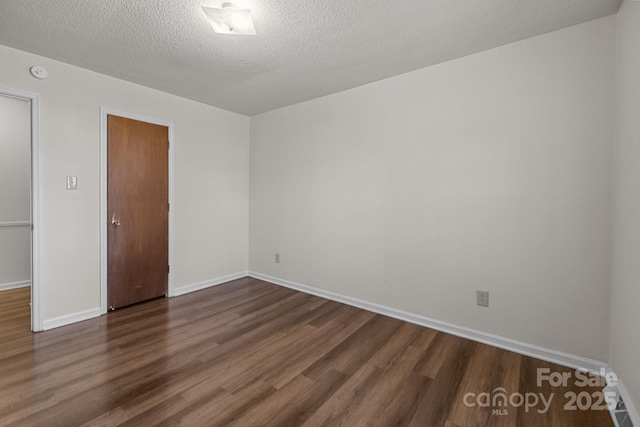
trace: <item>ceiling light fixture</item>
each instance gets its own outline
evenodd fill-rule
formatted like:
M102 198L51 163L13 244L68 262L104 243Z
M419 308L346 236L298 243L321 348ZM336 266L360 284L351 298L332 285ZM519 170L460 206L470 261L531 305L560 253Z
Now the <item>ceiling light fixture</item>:
M251 35L256 35L255 28L251 17L251 13L250 9L242 9L231 3L223 3L220 8L216 8L203 6L202 7L216 34L224 34Z

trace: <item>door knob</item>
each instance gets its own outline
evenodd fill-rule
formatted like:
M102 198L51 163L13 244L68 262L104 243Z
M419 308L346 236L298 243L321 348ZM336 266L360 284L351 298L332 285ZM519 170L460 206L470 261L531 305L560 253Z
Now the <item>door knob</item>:
M121 225L120 221L120 217L116 218L116 217L114 213L112 217L111 223L115 229Z

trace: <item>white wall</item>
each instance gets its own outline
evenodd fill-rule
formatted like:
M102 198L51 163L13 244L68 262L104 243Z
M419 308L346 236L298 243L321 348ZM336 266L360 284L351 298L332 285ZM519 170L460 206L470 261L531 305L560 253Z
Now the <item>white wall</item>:
M608 359L608 320L610 267L610 197L612 150L615 17L608 17L251 118L250 270L463 326L603 361ZM476 289L490 290L490 308L475 306ZM281 253L281 264L274 264L274 252Z
M30 280L31 274L30 270L31 266L30 249L30 227L26 226L10 227L0 227L0 291L3 290L27 285ZM25 220L29 221L29 217Z
M0 203L0 222L25 221L30 221L30 106L28 101L0 95Z
M27 101L0 95L0 289L13 283L30 281L30 228L26 226L15 226L7 227L10 223L22 222L30 222L30 106Z
M640 2L624 1L617 17L617 50L616 127L615 188L613 266L613 275L611 295L610 356L612 368L622 379L636 409L640 409L640 340L638 333L640 322L640 258L640 79Z
M248 234L248 117L232 113L41 57L0 46L0 86L40 93L42 97L41 145L44 188L43 212L42 285L45 320L100 307L100 239L99 138L101 106L175 123L175 263L172 267L177 288L247 270ZM41 81L29 77L29 67L36 64L44 66L49 70L49 79ZM78 176L78 191L65 191L66 175Z

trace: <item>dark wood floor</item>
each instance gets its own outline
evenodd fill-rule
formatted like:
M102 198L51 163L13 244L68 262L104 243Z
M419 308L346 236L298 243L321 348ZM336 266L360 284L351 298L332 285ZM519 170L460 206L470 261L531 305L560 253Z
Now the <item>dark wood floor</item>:
M0 291L0 344L2 349L5 349L5 344L9 344L9 341L14 334L24 334L29 332L31 328L30 288L31 287L23 287L4 291Z
M550 368L552 372L574 372L573 370L252 279L247 278L177 298L162 299L126 308L92 320L37 334L28 333L28 317L20 319L27 328L2 328L0 354L0 425L73 426L226 425L249 426L405 425L422 426L611 426L607 410L573 411L564 410L566 391L593 393L598 389L577 388L571 380L568 387L536 386L536 368ZM478 401L470 393L492 392L501 386L509 397L514 393L541 393L547 399L554 394L549 412L539 413L543 404L526 411L524 406L497 407L507 415L492 414L494 408L464 405ZM0 302L0 319L13 323L9 314L16 301Z

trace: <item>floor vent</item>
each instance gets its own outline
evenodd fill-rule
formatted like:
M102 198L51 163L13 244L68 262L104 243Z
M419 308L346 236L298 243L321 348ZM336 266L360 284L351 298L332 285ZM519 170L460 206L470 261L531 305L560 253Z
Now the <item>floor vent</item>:
M614 409L610 411L611 413L612 419L616 427L635 427L629 414L623 399L617 387L608 387L603 391L615 393L617 403Z

